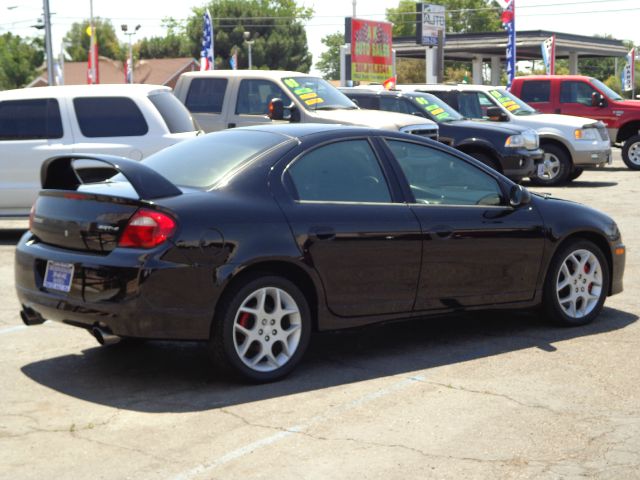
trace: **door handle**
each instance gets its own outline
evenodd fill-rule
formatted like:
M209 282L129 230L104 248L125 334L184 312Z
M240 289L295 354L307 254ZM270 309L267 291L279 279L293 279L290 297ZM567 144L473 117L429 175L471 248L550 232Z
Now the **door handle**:
M330 227L312 227L309 231L309 237L318 240L332 240L335 238L336 234L334 229Z

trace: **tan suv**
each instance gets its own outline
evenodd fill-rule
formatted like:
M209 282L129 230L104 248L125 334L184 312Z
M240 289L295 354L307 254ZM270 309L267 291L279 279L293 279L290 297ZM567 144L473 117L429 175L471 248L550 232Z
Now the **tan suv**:
M203 129L208 132L237 127L263 124L277 121L271 119L269 107L273 99L281 99L284 106L283 120L294 122L343 124L401 131L437 139L438 127L436 123L410 115L361 109L337 89L323 79L299 72L250 70L215 70L183 73L178 81L175 90L176 97L183 102Z

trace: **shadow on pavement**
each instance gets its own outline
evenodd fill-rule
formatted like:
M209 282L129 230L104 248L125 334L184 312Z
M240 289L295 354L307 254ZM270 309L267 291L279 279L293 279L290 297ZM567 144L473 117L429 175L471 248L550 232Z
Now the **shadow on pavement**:
M303 361L290 376L279 382L263 385L251 385L217 375L210 366L205 346L199 343L149 342L136 345L121 344L106 348L97 346L78 353L39 361L23 366L22 372L36 382L64 394L94 403L140 412L182 412L201 411L321 389L453 364L529 348L538 348L550 354L563 347L557 343L574 338L595 335L627 327L639 318L635 315L606 307L594 324L575 328L552 327L536 314L516 312L487 312L480 314L453 315L315 335Z
M6 246L16 245L21 237L25 233L26 229L19 229L12 228L8 229L0 229L0 245L8 245Z

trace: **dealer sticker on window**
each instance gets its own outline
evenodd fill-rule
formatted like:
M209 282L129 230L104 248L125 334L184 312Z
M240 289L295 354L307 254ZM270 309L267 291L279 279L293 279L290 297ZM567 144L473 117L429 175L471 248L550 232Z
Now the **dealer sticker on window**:
M48 261L45 274L43 285L46 288L66 292L70 292L74 269L73 264L61 263L60 262Z

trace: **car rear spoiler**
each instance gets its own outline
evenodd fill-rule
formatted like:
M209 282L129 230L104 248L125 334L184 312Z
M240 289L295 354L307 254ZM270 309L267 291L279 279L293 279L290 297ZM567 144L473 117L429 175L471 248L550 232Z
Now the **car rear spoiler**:
M183 194L181 190L168 180L157 172L143 164L137 161L113 155L83 154L68 154L53 157L46 160L41 167L41 184L43 189L76 190L83 182L80 176L72 164L74 160L90 160L105 163L114 170L120 173L126 178L142 200L151 200L159 198L176 196Z

